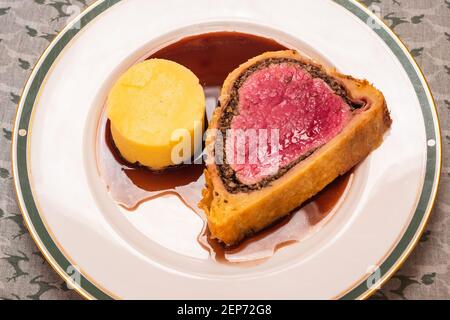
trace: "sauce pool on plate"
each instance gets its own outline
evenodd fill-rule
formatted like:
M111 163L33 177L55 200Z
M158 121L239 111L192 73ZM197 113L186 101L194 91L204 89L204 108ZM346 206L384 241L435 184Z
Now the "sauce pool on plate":
M111 136L110 124L104 111L99 121L97 140L97 158L99 172L112 198L121 206L132 212L142 203L167 194L175 195L196 214L200 216L205 223L204 229L197 239L199 245L209 251L211 258L218 262L245 266L260 263L273 255L278 249L306 238L317 230L329 220L338 207L351 183L352 176L351 172L337 179L313 198L296 210L270 227L245 240L236 247L226 248L216 241L210 238L206 225L206 218L202 210L197 207L204 184L203 170L204 164L188 164L161 172L156 172L143 167L127 163L120 155ZM233 32L217 32L187 37L152 54L147 58L157 58L171 60L183 65L191 70L199 79L205 91L207 102L207 114L215 107L220 87L229 73L242 63L255 56L268 51L286 50L287 48L273 40L257 36Z

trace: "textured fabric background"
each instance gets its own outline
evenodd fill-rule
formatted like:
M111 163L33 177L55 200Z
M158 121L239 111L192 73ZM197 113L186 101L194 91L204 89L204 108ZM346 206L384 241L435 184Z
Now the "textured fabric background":
M11 174L10 154L12 129L16 108L23 86L37 59L55 35L65 24L85 7L95 1L92 0L0 0L0 299L81 299L76 293L67 289L65 284L44 260L24 227L21 215L16 203ZM419 299L450 298L450 159L450 0L365 0L364 3L369 6L390 25L410 49L427 77L436 100L442 125L444 162L439 195L431 220L419 244L404 266L384 287L374 295L372 299Z

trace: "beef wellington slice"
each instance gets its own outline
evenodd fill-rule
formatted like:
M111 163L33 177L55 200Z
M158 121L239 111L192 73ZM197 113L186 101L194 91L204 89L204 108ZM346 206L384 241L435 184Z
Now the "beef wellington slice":
M361 161L382 143L383 135L391 125L391 120L383 95L366 80L359 80L324 67L292 50L265 53L251 59L229 74L223 85L218 105L209 126L206 144L207 148L206 186L203 191L203 198L199 205L206 213L211 236L228 245L234 245L246 237L268 226L289 213L321 190L340 175L344 174Z

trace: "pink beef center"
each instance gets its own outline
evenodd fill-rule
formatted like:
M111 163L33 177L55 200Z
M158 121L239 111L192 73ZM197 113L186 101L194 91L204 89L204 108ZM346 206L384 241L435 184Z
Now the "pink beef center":
M307 155L319 147L325 144L340 132L348 122L352 115L351 110L347 103L339 96L321 79L314 78L298 65L286 63L274 64L260 70L256 71L247 78L238 91L239 97L238 110L239 114L233 117L226 143L227 160L239 180L245 184L254 184L277 173L279 169L287 166L296 160Z

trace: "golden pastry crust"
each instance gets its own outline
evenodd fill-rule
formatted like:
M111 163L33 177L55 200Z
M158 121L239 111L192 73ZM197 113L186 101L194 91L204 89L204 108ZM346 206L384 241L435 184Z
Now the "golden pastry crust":
M330 141L307 158L299 163L278 179L273 181L263 189L248 192L230 193L226 189L219 174L219 169L215 163L208 163L205 172L206 184L199 207L205 211L208 219L208 226L213 237L228 245L236 244L245 237L268 226L280 218L286 215L316 194L340 175L344 174L361 161L382 143L383 135L392 124L383 94L366 80L359 80L339 73L333 69L328 69L304 57L292 50L268 52L249 60L230 73L224 83L219 100L220 106L215 111L208 129L218 129L220 117L230 98L229 93L235 81L240 74L259 61L271 58L288 58L297 60L320 67L329 75L337 80L347 89L350 99L357 101L363 101L367 104L360 110L355 111L354 116L342 131ZM214 131L210 131L206 143L208 147L215 139ZM214 159L213 150L208 150L208 159Z

